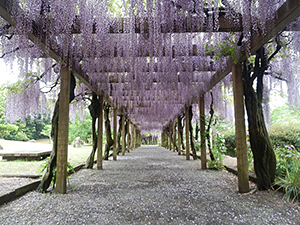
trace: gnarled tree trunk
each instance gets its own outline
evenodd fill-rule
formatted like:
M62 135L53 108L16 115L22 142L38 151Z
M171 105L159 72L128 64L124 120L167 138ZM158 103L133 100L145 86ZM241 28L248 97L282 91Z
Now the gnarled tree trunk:
M37 189L38 192L46 192L50 185L53 177L53 172L56 167L57 159L57 147L58 133L59 107L60 93L56 102L54 111L52 119L51 136L51 138L53 142L52 149L48 162L47 166L46 171L42 179L40 184ZM76 84L75 78L74 77L72 73L71 72L70 81L70 98L69 102L70 102L75 98L74 91Z
M213 96L212 92L210 92L211 96L211 100L210 109L209 114L210 112L210 116L207 127L206 132L207 145L208 147L211 160L214 161L215 159L214 155L213 154L211 145L210 130L214 114L213 103Z
M265 124L263 113L262 105L263 81L263 77L264 73L267 68L267 61L265 53L263 47L257 51L256 56L255 62L254 73L252 74L248 65L244 62L243 72L244 82L244 90L246 109L248 117L249 131L250 140L251 148L253 153L254 161L254 167L257 178L257 185L259 190L264 190L269 189L274 181L275 177L276 165L276 158ZM256 93L253 87L253 82L257 77L257 86Z
M100 112L100 104L97 97L97 94L93 92L92 99L90 106L88 107L89 109L90 114L92 118L92 129L93 141L93 145L91 153L86 162L86 168L91 169L93 168L95 153L97 149L98 135L97 137L96 128L96 121L99 116Z
M182 151L183 149L184 151L185 147L183 139L183 127L182 122L183 116L181 115L179 116L178 117L178 132L181 138Z
M117 137L117 144L116 148L117 150L117 154L118 154L120 153L122 149L121 148L121 144L122 128L122 119L123 115L121 113L119 120L119 125Z
M109 152L114 143L114 141L111 134L111 129L109 117L109 111L110 107L107 103L105 104L104 105L104 114L105 126L106 142L105 147L103 160L108 160L109 154Z
M192 153L193 159L196 160L197 158L197 157L194 141L193 131L192 122L193 113L192 112L192 106L193 105L189 106L189 128L190 138L190 142Z

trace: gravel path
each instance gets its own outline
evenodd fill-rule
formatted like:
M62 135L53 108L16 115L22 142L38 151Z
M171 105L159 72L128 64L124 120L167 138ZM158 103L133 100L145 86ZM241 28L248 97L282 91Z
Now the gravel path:
M0 175L0 196L8 193L14 191L15 189L33 182L37 180L35 179L28 178L10 177L1 177ZM1 225L1 221L0 223Z
M82 170L72 176L70 180L70 187L65 195L43 194L32 192L14 201L0 207L0 224L115 224L237 224L300 224L300 205L294 205L281 199L281 194L270 191L257 192L252 195L241 195L237 193L237 177L225 171L200 171L200 161L186 161L184 156L179 156L175 153L160 147L148 146L143 146L123 156L119 156L117 161L104 161L104 171L92 170Z

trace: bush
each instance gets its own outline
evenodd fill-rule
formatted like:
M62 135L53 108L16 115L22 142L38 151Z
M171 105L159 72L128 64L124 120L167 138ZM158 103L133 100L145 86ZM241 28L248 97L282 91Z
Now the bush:
M288 166L286 166L286 176L284 177L278 177L278 180L274 183L284 188L285 192L285 193L284 197L288 200L290 200L293 202L296 200L300 200L300 163L299 158L294 158L291 160L291 164Z
M290 170L293 165L293 159L300 159L300 153L295 150L294 146L284 146L286 147L278 148L280 147L275 148L276 160L276 176L280 177L284 177L286 176L286 172Z
M219 160L212 160L214 161L209 161L207 162L208 168L209 169L218 170L222 170L223 168L223 164L221 159L221 161Z
M29 141L30 140L27 136L23 131L18 131L14 136L13 140L18 141Z
M226 151L226 153L225 154L230 156L232 157L236 157L236 140L235 133L232 133L232 131L229 131L224 134L224 141L225 139L224 143Z
M87 115L86 115L84 119L82 121L77 115L74 122L70 122L69 127L69 143L72 143L76 137L80 137L85 143L89 143L92 139L92 120L91 116Z
M291 146L291 145L295 146L296 149L300 149L300 125L298 121L291 121L289 122L281 123L277 122L270 127L269 133L271 141L276 147L287 146Z

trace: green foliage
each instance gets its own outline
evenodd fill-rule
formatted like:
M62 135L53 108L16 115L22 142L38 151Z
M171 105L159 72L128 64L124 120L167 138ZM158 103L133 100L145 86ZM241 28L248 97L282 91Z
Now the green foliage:
M233 33L232 35L225 38L223 40L221 43L217 43L216 45L212 45L213 40L212 39L207 43L205 45L206 52L204 53L207 54L213 52L214 52L214 60L218 60L222 58L223 57L229 57L232 61L233 59L234 64L236 64L238 63L238 59L236 53L236 47Z
M287 200L291 200L293 202L300 199L300 157L296 158L292 158L290 162L292 163L288 166L286 166L286 176L284 177L278 177L278 180L274 183L284 188L285 192L284 196Z
M89 143L92 139L92 119L90 115L86 115L84 119L82 121L77 115L74 122L70 122L69 127L69 143L72 143L73 141L76 137L80 137L84 142Z
M230 130L228 130L224 135L224 145L226 152L225 154L232 157L236 157L236 142L235 133Z
M0 124L0 138L2 138L6 136L10 135L10 133L14 131L16 132L18 130L18 126L9 124Z
M221 170L222 170L224 166L223 165L222 160L215 160L211 161L207 161L208 169Z
M37 140L40 139L48 137L42 133L43 130L46 125L50 125L50 118L45 117L42 121L41 116L40 114L38 117L33 118L33 119L29 116L25 118L25 123L19 120L14 123L14 125L6 125L0 124L0 126L5 126L6 130L1 130L0 135L0 137L2 132L6 134L2 136L2 137L7 140L23 141L27 141L33 139Z
M38 169L39 174L40 173L43 173L43 177L45 174L44 174L46 170L48 165L49 158L48 156L47 160L42 163ZM52 177L51 184L54 185L56 181L56 177L57 167L55 166L52 171L52 175L53 175ZM67 172L68 174L73 173L75 173L75 171L71 164L69 163L71 162L67 162Z
M271 114L271 118L272 124L270 129L269 130L270 138L272 142L276 147L280 147L288 145L293 145L296 149L300 149L300 121L299 119L300 115L300 111L298 110L294 110L290 109L287 105L284 105L284 106L274 109Z
M273 124L269 130L270 138L273 144L277 147L289 145L292 145L296 147L296 149L300 149L300 126L297 121L293 121L295 122L277 123Z
M296 150L294 146L288 146L287 144L287 146L279 148L280 147L275 148L276 160L277 158L276 167L276 176L281 177L285 177L286 175L286 171L291 169L293 165L293 159L300 159L300 153Z

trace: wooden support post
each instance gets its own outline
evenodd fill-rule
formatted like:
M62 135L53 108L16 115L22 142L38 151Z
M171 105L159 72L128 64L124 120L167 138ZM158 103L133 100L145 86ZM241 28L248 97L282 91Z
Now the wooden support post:
M97 162L97 168L98 170L102 170L103 168L102 162L103 150L103 95L100 95L99 98L100 109L99 113L98 122L98 143Z
M125 139L125 115L123 115L122 118L122 155L125 155L125 142L126 144Z
M116 148L117 144L116 146L117 142L117 110L118 109L114 108L113 113L113 137L114 141L113 148L113 160L117 160L117 150Z
M206 150L205 132L205 107L204 96L200 96L199 101L199 105L200 123L200 127L201 145L201 168L203 169L207 169Z
M131 140L130 149L133 150L134 148L134 126L132 122L131 125Z
M178 129L178 155L181 155L181 140L182 142L179 128L180 116L178 116L178 120L176 121L178 121L177 125Z
M189 138L190 140L189 135L189 109L190 108L186 107L185 112L185 118L186 122L185 120L186 136L186 160L190 160L190 151Z
M169 136L168 134L169 142L169 150L172 150L172 123L170 123L169 126Z
M171 124L169 124L168 131L168 135L169 143L168 141L169 145L168 149L171 150L172 149L172 145L171 134Z
M127 151L130 152L130 146L129 145L130 141L130 137L129 124L129 119L126 123L126 128L127 126L126 130L127 128L127 141L126 148L127 146Z
M132 133L133 137L133 145L132 146L134 150L136 147L136 130L135 125L131 126L133 127L133 131L132 129L133 135Z
M249 178L247 158L246 134L245 126L244 111L243 91L242 72L242 67L240 63L236 65L233 65L232 70L234 99L235 119L236 144L237 159L238 175L238 184L239 192L242 193L249 192Z
M59 110L58 133L57 156L56 186L55 193L62 194L66 193L67 166L68 148L68 141L69 119L69 110L70 88L70 72L67 66L61 67L61 83L60 87L59 106Z
M172 136L173 140L173 152L175 152L176 148L175 144L176 142L176 134L175 123L175 119L173 122L173 128L172 126L173 132L173 138Z

